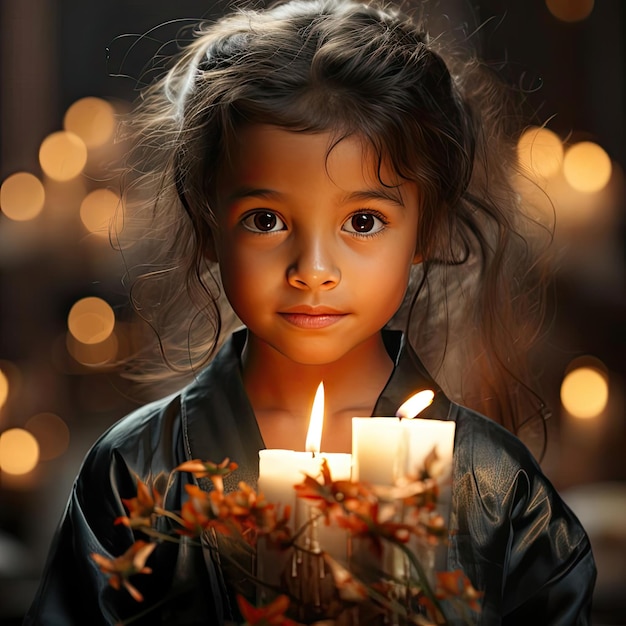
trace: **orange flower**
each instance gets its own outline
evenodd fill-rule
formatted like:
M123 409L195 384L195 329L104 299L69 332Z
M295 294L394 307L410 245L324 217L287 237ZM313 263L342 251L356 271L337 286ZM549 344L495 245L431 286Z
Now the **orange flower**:
M211 512L215 521L214 527L218 528L225 534L230 534L235 531L242 535L247 539L246 534L249 529L254 527L251 517L251 511L254 507L256 503L256 494L249 486L244 483L239 483L239 490L226 494L218 490L213 491L209 495L211 506Z
M223 494L215 491L210 494L213 512L217 518L238 531L249 544L254 545L259 535L265 535L272 544L278 547L287 544L291 536L287 525L290 515L290 507L286 506L282 511L282 517L278 517L276 505L268 503L261 494L257 494L251 487L244 482L240 482L238 490L228 494Z
M241 614L245 620L246 626L298 626L297 622L285 617L284 613L286 612L289 606L289 598L285 595L279 596L267 606L258 608L247 602L243 596L237 594L237 600Z
M215 526L212 510L212 505L209 493L202 490L196 485L186 484L185 489L189 496L188 500L183 504L180 514L183 524L183 528L176 531L180 534L192 537L197 537L201 535L203 531Z
M321 483L314 477L306 475L302 483L294 486L298 497L312 502L325 518L328 525L333 518L343 517L345 508L352 502L361 502L371 497L371 492L364 484L345 480L333 481L326 459L322 459L321 474L323 482Z
M218 492L211 492L211 498L215 511L219 517L239 518L246 518L257 507L258 497L256 493L250 486L243 482L239 482L238 490L225 494Z
M462 570L458 569L453 571L437 572L437 585L436 594L438 598L444 600L453 597L457 597L465 601L471 610L478 612L481 610L480 599L484 594L477 591Z
M180 471L185 471L193 473L198 478L209 477L218 491L223 492L223 478L237 469L238 465L234 462L230 462L230 458L225 458L221 463L217 464L210 461L202 461L198 459L187 461L176 467L175 470Z
M263 508L261 517L258 523L257 533L265 537L268 545L280 549L284 549L291 545L291 531L288 525L291 513L291 509L288 505L283 507L282 512L282 516L278 516L278 510L276 506L272 504Z
M338 526L349 531L352 536L369 540L375 552L378 556L382 555L384 539L395 543L407 543L411 536L416 530L414 525L392 521L394 515L397 511L393 505L380 504L377 500L368 499L364 500L353 499L346 503L344 515L336 517L336 522Z
M152 527L152 516L155 511L155 507L160 507L162 503L162 497L154 487L151 494L146 484L139 480L137 482L137 497L129 499L121 499L129 513L129 516L122 516L115 519L114 524L123 524L130 528Z
M239 489L227 494L217 489L207 492L194 485L184 486L190 498L183 504L180 514L182 526L177 532L185 536L197 537L210 528L227 535L238 534L251 545L255 545L259 535L267 536L269 542L278 547L284 547L290 542L290 532L287 525L290 517L290 507L283 507L282 516L278 516L276 506L268 503L244 482L239 482Z
M476 590L461 569L452 571L436 572L437 584L435 592L435 596L437 600L446 601L461 601L466 607L475 612L479 613L481 610L480 600L484 594ZM420 598L419 603L423 606L433 615L439 614L431 600L424 596Z
M347 530L354 536L370 539L377 554L382 554L382 543L384 539L406 544L414 530L411 525L389 521L397 509L393 506L381 506L372 488L362 483L347 481L333 481L326 460L322 460L321 469L323 483L318 482L314 477L306 475L302 484L295 485L298 497L311 501L326 519L328 525L332 519L342 528Z
M152 551L156 548L156 544L138 540L121 556L111 559L105 557L97 553L92 553L91 557L99 567L101 571L109 577L109 584L118 591L123 585L133 598L139 602L143 601L143 597L139 591L129 582L128 578L136 574L148 574L152 572L151 568L144 566Z

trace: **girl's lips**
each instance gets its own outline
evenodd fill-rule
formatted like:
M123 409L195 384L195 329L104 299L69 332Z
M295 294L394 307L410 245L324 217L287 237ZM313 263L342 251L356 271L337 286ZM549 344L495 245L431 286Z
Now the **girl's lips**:
M289 323L297 327L305 329L321 329L332 325L336 323L346 316L346 314L334 313L328 313L312 314L293 312L284 312L279 314Z

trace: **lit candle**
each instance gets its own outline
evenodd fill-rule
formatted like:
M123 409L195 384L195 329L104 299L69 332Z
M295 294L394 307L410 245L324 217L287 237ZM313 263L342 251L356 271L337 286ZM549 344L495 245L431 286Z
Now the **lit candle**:
M267 501L282 506L291 506L292 514L289 524L292 532L296 532L305 524L310 522L311 508L303 500L297 499L294 485L302 483L305 473L315 478L320 478L322 460L326 459L333 480L349 480L351 472L351 454L320 452L324 413L324 390L323 383L319 384L314 400L305 445L305 452L280 449L267 449L259 451L259 474L258 489L265 497ZM320 549L330 554L338 560L346 561L347 546L344 532L336 528L327 527L321 521L316 534ZM281 555L261 544L258 554L258 569L259 577L266 582L278 583L281 572L287 563L285 554Z
M425 467L427 458L434 450L440 486L437 508L447 523L449 512L450 497L449 478L451 474L455 428L455 422L432 419L422 419L415 417L433 402L434 394L432 390L424 390L414 395L397 410L396 419L390 417L368 418L353 418L353 467L352 480L366 482L379 486L401 486L418 478ZM410 547L416 552L428 572L432 573L436 569L445 568L446 558L445 546L436 549L420 546L413 540ZM382 566L384 570L400 576L406 567L405 558L395 548L384 552Z
M306 452L280 449L267 449L259 451L259 491L263 493L267 501L283 505L290 505L295 512L296 497L294 486L302 482L306 473L314 478L320 475L322 459L326 460L332 476L334 480L349 480L351 472L351 455L342 453L328 453L320 452L324 415L324 385L320 382L314 400L305 445ZM303 520L295 520L296 525Z
M445 468L451 467L455 426L455 422L430 419L415 419L420 412L432 403L435 394L430 390L424 390L414 395L397 410L396 419L388 417L366 418L356 417L352 419L353 435L353 480L387 486L392 486L404 481L407 476L415 475L430 452L435 449L439 462Z
M400 418L400 422L407 440L407 454L405 470L410 478L418 475L424 467L425 458L432 452L436 453L437 478L442 482L447 480L451 473L456 422L449 420L421 419L416 417L434 400L434 393L429 389L416 394L410 398L397 410L396 415Z

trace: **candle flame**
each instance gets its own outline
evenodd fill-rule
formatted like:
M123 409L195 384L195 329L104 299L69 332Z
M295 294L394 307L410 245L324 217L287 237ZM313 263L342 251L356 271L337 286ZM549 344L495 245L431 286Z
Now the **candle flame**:
M431 404L434 398L434 392L428 389L418 392L405 401L396 412L396 414L399 418L412 419L416 417L427 407Z
M311 412L309 426L307 434L305 447L306 451L311 452L315 454L320 452L324 414L324 386L322 381L318 387L314 400Z

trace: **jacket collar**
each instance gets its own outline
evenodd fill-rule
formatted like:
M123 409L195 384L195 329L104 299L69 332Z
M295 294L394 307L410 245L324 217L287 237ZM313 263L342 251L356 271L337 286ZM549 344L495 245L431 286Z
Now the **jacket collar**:
M239 479L255 486L258 473L258 450L265 448L257 422L243 385L241 366L241 355L246 339L246 329L235 332L225 343L211 364L189 385L183 390L181 398L181 411L186 454L189 459L208 459L218 462L227 457L237 462L239 466L233 487ZM424 389L433 389L436 393L434 403L419 415L424 418L449 419L450 402L430 376L413 350L409 347L400 331L385 330L383 335L386 347L395 363L394 369L375 406L373 416L393 416L400 405L413 394Z

